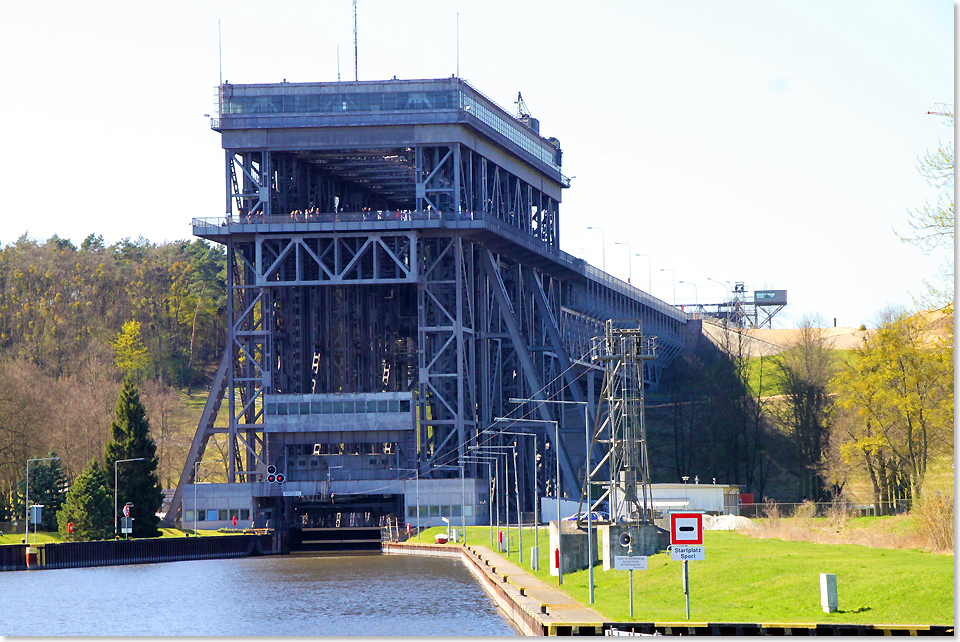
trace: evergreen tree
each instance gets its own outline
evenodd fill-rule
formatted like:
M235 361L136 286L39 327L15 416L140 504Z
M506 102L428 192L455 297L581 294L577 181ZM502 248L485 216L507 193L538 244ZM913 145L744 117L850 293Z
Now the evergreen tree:
M29 501L31 505L42 504L41 522L38 526L39 531L51 532L59 530L55 516L62 506L65 499L68 485L68 480L61 467L59 458L54 460L32 462L29 475ZM26 498L26 480L23 476L18 483L17 514L24 517L26 512L23 502ZM51 452L48 457L56 457L56 453Z
M118 509L129 502L133 504L131 515L134 519L132 537L155 537L160 535L158 513L162 506L163 497L157 471L159 463L156 444L149 434L149 423L136 386L129 376L124 380L115 409L115 418L111 425L111 440L105 446L105 470L107 478L107 488L111 496L115 493L113 473L118 475ZM144 461L129 461L121 463L116 469L116 461L134 459L143 457Z
M113 537L112 499L106 487L106 476L95 458L80 474L71 486L62 509L56 514L60 535L64 541L85 541ZM75 530L71 536L68 532L68 525L72 522Z

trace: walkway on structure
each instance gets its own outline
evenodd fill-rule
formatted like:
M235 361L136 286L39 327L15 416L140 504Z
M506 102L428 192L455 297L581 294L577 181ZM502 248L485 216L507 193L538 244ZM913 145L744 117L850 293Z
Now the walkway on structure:
M467 549L483 563L489 561L490 567L495 567L494 574L508 577L508 583L524 590L524 594L543 607L547 613L542 613L542 622L548 630L553 629L560 625L580 627L597 627L598 632L605 618L593 609L585 606L556 587L552 587L514 563L506 560L487 547L468 545Z

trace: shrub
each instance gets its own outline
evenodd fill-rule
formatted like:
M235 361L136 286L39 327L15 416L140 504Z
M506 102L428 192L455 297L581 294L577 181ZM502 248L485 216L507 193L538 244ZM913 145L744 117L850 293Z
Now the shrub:
M935 551L953 551L954 545L954 499L952 495L938 492L931 494L925 494L921 500L916 504L913 511L917 527L917 532L927 543L928 547Z

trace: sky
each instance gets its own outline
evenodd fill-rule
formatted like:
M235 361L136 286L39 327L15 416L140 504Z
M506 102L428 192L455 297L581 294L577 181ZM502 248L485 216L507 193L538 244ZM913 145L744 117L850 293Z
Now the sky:
M562 248L668 302L682 304L720 302L737 281L752 290L786 289L789 303L774 325L793 328L804 316L819 314L826 325L870 326L886 306L911 306L951 255L925 256L893 231L906 232L908 212L937 196L917 170L918 158L955 134L942 118L925 113L936 103L954 103L954 6L952 1L819 0L604 2L487 0L480 2L358 0L358 79L461 77L512 113L518 91L546 136L561 140L565 174L573 179L560 207ZM2 146L0 172L5 184L0 244L59 235L78 244L92 232L108 242L143 237L154 243L192 237L191 218L222 215L224 206L223 152L205 114L214 114L219 75L233 83L353 80L354 74L352 5L350 0L190 2L9 3L0 26Z

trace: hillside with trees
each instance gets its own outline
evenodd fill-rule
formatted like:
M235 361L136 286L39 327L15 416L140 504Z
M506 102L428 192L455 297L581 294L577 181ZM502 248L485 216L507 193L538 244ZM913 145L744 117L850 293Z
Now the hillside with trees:
M89 235L79 247L55 236L41 243L24 237L0 250L0 519L21 515L22 492L18 491L26 460L55 450L67 479L73 480L95 459L102 464L121 384L127 374L136 382L149 419L159 461L158 476L163 487L174 486L191 439L210 378L222 353L225 337L225 259L221 248L199 240L155 244L139 238L105 246L102 237ZM113 472L102 469L112 485Z

